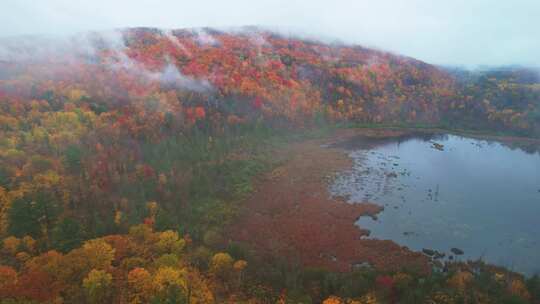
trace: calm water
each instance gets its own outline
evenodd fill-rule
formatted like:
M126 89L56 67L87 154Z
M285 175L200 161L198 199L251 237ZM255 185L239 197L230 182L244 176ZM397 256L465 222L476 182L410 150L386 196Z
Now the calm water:
M351 202L368 201L384 205L385 209L376 220L363 216L358 223L361 227L371 230L371 237L391 240L415 250L429 248L448 253L452 247L461 248L466 254L459 259L476 259L481 257L488 262L509 267L514 270L528 274L540 272L540 154L530 154L518 149L513 150L498 143L489 143L485 141L450 135L428 139L412 138L401 141L381 143L370 149L354 148L350 154L355 163L353 170L340 176L330 188L335 195L349 196ZM440 151L433 146L434 142L444 145L444 150Z

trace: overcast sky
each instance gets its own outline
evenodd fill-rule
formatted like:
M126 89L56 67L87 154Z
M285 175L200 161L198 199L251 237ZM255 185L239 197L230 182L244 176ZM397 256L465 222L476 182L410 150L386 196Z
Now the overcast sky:
M0 0L0 37L28 34L70 34L87 30L99 30L131 26L149 26L165 28L176 28L208 26L213 27L230 27L248 25L276 27L297 33L374 47L414 57L435 64L475 66L480 65L499 65L516 64L540 66L540 0L326 0L191 0L90 0L86 1L64 0Z

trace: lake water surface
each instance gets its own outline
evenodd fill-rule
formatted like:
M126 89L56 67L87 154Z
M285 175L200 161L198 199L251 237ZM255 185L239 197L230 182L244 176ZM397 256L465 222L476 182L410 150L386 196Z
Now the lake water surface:
M353 147L350 154L354 161L354 169L339 176L331 186L332 194L348 197L350 202L368 201L386 206L376 220L363 216L358 223L362 228L370 229L372 238L389 239L415 250L426 248L435 249L448 254L453 246L466 252L460 259L483 259L488 262L504 266L529 275L540 271L540 154L526 152L497 143L451 135L417 137L381 142L368 148ZM438 150L434 143L442 144Z

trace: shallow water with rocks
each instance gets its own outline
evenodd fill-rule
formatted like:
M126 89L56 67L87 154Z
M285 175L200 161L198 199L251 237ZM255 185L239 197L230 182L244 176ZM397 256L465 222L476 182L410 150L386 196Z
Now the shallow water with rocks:
M481 259L529 275L540 273L540 153L528 152L496 142L453 135L423 134L389 139L372 140L364 138L357 138L346 146L354 163L353 169L339 175L331 185L330 190L333 195L347 197L350 203L367 201L383 205L386 209L375 218L363 217L357 223L362 227L371 231L370 238L389 239L417 251L424 249L434 250L445 254L444 259ZM451 248L463 251L463 255L456 255Z

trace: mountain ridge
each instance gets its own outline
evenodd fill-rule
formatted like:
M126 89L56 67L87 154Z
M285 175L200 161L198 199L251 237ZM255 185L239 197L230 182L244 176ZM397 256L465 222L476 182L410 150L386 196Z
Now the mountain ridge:
M441 123L459 123L459 116L475 116L482 123L477 128L507 129L535 134L538 127L534 121L528 120L527 105L512 117L505 117L504 109L483 107L479 113L472 111L485 100L478 98L472 102L464 88L472 83L460 84L456 75L447 69L412 58L356 45L322 43L315 40L298 39L251 27L229 32L208 28L185 29L164 31L157 28L138 27L103 33L86 33L57 45L53 43L35 51L31 43L28 51L18 45L0 51L0 63L4 68L3 75L9 74L10 62L21 66L34 64L34 70L26 69L27 78L37 74L36 81L39 82L39 69L52 73L74 87L83 87L99 81L88 79L75 83L72 78L81 78L85 73L98 74L115 82L120 74L140 90L150 91L144 82L158 82L166 77L170 89L190 91L189 84L215 87L214 99L232 98L258 100L266 114L275 114L291 121L299 111L312 116L317 112L332 120L349 120L365 123ZM98 96L103 104L116 103L108 96ZM119 85L114 90L122 91L125 96L130 89ZM94 94L95 86L84 91L89 95ZM472 72L460 71L463 76ZM10 90L4 83L4 91ZM140 94L136 98L146 98Z

